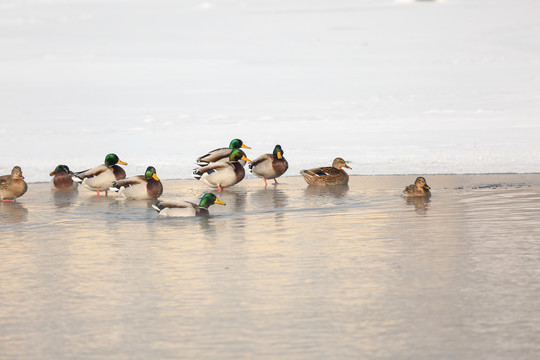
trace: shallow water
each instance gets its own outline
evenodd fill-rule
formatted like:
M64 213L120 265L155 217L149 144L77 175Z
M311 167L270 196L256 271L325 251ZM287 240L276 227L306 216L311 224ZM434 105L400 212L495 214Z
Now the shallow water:
M228 205L211 207L212 218L160 219L148 202L120 200L114 196L98 197L83 189L72 194L52 193L48 184L30 184L28 193L14 203L0 203L0 358L13 359L150 359L251 359L466 358L536 358L540 353L540 221L540 175L487 175L425 176L434 193L430 201L408 201L399 196L403 188L414 181L414 176L353 176L348 188L311 188L298 177L283 178L281 186L264 188L262 181L250 178L218 195ZM196 200L207 188L193 180L164 181L166 200Z

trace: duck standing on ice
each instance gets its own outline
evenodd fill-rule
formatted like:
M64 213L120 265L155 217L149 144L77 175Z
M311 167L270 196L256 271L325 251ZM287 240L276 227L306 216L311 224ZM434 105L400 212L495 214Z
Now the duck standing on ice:
M117 180L124 179L126 176L125 170L116 164L128 165L127 163L120 160L116 154L111 153L106 156L104 163L91 169L75 173L75 176L82 181L82 186L93 191L97 191L98 197L100 191L104 191L107 196L107 191Z
M276 179L285 173L288 168L288 164L287 160L283 156L283 151L280 145L276 145L274 149L272 154L265 154L250 162L249 168L252 173L258 177L263 179L265 183L265 186L267 186L267 179L274 179L275 185L279 184Z
M19 166L15 166L12 170L11 175L5 175L0 177L0 197L1 201L12 201L17 198L21 196L26 192L28 187L24 179L21 168Z
M200 180L209 186L213 187L217 187L220 193L224 187L232 186L243 180L245 173L243 165L239 160L244 160L244 163L250 161L246 156L242 150L237 149L233 149L229 156L229 161L225 162L221 162L211 163L208 165L194 170L193 174L196 179Z

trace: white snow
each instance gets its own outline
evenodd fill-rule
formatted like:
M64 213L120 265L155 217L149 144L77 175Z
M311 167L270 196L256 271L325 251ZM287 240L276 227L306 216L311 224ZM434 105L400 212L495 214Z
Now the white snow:
M79 171L101 163L108 152L115 152L128 164L127 175L141 174L148 165L155 165L161 178L190 178L195 158L216 147L227 146L231 139L240 138L253 149L247 155L254 158L281 143L291 167L286 175L297 175L300 169L330 163L337 155L351 161L352 174L396 174L540 172L540 2L536 0L458 0L436 1L364 0L189 1L83 0L2 0L0 10L0 174L8 174L14 165L20 165L28 182L48 181L48 173L61 163Z

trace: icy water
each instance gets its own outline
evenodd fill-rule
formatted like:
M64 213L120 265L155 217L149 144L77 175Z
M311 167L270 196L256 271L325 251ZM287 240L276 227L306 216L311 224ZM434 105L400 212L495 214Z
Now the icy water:
M531 359L540 356L540 174L530 175L493 175L425 176L434 193L430 201L408 201L399 196L403 188L414 181L415 176L353 176L348 188L321 189L308 187L300 177L282 178L282 185L265 187L260 179L248 179L218 196L228 205L211 207L211 219L160 219L147 202L119 200L115 196L99 197L83 189L72 195L52 193L46 183L30 184L28 193L16 202L0 204L0 359L355 359L366 358L407 359ZM206 188L195 180L166 180L163 200L196 199Z

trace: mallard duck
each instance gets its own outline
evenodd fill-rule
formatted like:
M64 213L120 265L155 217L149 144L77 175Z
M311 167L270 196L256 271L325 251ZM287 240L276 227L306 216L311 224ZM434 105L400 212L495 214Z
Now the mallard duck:
M163 186L160 180L157 176L155 167L149 166L146 170L144 175L140 175L116 181L110 189L111 190L126 198L140 200L156 199L163 193Z
M258 177L262 178L267 186L267 179L274 179L275 184L278 184L276 178L284 174L288 168L288 162L283 156L284 153L280 145L276 145L274 149L272 154L265 154L250 162L249 168L252 173Z
M195 217L193 216L206 217L210 216L209 215L208 207L214 204L227 205L221 201L212 193L206 193L201 199L199 205L188 201L174 202L161 202L152 206L158 213L160 217Z
M73 173L67 165L58 165L49 175L54 177L51 181L51 188L58 190L76 190L79 184L73 180Z
M403 196L406 197L427 197L431 196L430 187L428 186L424 177L417 177L414 184L412 184L406 187L403 192Z
M12 170L11 175L5 175L0 177L0 197L1 201L12 201L17 198L23 195L27 190L28 186L24 179L21 168L19 166L15 166Z
M127 163L120 160L116 154L111 153L106 156L104 164L99 165L91 169L75 173L76 177L82 180L82 186L93 191L97 191L98 197L100 191L105 191L107 196L107 190L112 186L115 181L126 178L125 170L116 164L128 165Z
M250 161L246 156L242 150L237 149L233 149L229 156L229 162L222 162L212 163L207 166L199 168L194 170L193 174L196 179L202 181L209 186L213 187L217 187L219 192L221 192L222 188L235 185L243 179L245 175L245 171L243 166L238 160Z
M203 167L215 162L225 162L229 161L229 157L232 150L241 148L252 149L244 144L243 144L242 140L238 139L233 139L230 143L228 148L220 148L213 150L208 153L197 158L196 161L197 165ZM243 167L245 164L245 160L239 160Z
M349 176L342 168L352 169L348 166L346 161L339 157L334 159L331 167L322 167L299 171L309 185L319 185L323 186L334 185L343 185L348 184Z

